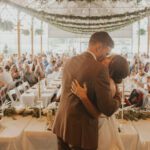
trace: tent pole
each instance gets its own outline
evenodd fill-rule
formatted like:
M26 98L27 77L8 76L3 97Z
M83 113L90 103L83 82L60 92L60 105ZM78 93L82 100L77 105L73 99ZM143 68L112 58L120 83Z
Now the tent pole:
M149 56L149 54L150 50L149 52L150 46L150 17L148 17L148 23L147 28L148 32L147 39L148 37L147 44L148 44L147 47L147 56Z
M41 54L43 54L43 21L41 21L41 30L42 32L40 36L40 44Z
M20 39L20 21L21 23L20 18L20 11L18 11L17 16L17 38L18 52L18 60L20 60L21 56L21 52Z
M31 21L31 49L32 59L34 55L34 18L32 16Z

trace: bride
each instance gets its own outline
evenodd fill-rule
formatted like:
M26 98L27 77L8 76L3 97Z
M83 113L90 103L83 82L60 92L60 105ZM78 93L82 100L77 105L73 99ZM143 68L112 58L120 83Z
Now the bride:
M77 96L78 96L83 104L87 110L91 115L99 120L98 129L99 127L98 140L98 149L96 150L124 150L124 147L122 143L121 139L119 135L117 126L116 121L114 116L108 117L107 117L102 114L100 114L93 104L92 104L87 95L87 90L86 84L83 84L83 87L79 84L77 80L74 80L72 83L72 87L71 91ZM121 83L124 78L128 75L128 71L122 66L126 65L127 67L127 62L123 57L118 55L113 55L115 56L108 57L101 62L109 68L110 80L110 86L112 93L113 97L115 95L117 86L116 84Z

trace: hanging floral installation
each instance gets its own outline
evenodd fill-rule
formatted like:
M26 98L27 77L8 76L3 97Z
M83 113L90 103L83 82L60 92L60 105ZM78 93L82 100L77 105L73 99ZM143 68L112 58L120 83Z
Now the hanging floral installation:
M22 34L25 34L23 35L28 36L30 33L31 32L27 29L22 29Z
M14 29L14 25L13 22L6 20L4 20L0 19L0 30L5 31L12 31Z
M43 30L41 29L36 29L35 32L36 35L42 35L43 34Z
M82 15L78 15L66 13L55 13L52 11L53 13L47 11L43 9L41 10L35 9L28 6L24 6L20 5L17 3L13 2L13 0L5 0L7 3L37 18L55 26L64 30L67 31L80 34L90 34L96 31L113 31L131 24L134 22L139 20L145 17L150 15L150 7L149 5L142 7L138 7L135 9L130 9L130 11L126 12L113 13L109 13L104 15L97 13L97 15L91 15L92 9L91 11L91 7L87 8L86 9L89 15L84 16ZM113 4L113 2L119 1L121 0L111 0ZM101 12L102 12L101 8L96 8L96 10L101 10ZM129 2L131 2L127 0L125 0L123 1ZM134 1L136 0L131 0Z
M144 29L139 29L138 33L141 35L145 35L146 34L146 30Z

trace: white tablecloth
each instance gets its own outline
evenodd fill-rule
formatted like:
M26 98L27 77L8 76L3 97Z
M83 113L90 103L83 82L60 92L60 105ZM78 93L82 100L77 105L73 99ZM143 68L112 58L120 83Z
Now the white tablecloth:
M1 120L0 133L0 150L57 150L57 140L55 135L50 131L46 130L46 119L44 116L42 120L36 119L38 118L33 118L30 116L26 117L16 116L16 120L15 120L10 117L4 117L2 121ZM125 121L121 122L121 130L120 135L126 150L150 150L150 120L140 120L137 122Z
M123 144L125 148L125 150L137 150L138 138L138 134L137 132L130 121L124 121L122 122L121 120L120 124L121 122L120 127L121 131L120 134Z
M133 122L133 126L134 126L139 136L138 149L136 150L150 150L150 119L148 120L141 120L137 122Z
M18 120L14 120L10 117L4 117L1 123L0 128L0 150L21 150L23 149L22 145L21 141L22 143L22 135L24 130L27 125L31 120L32 118L31 116L27 117L16 116L15 118Z
M46 127L46 119L44 116L42 120L41 120L34 118L26 128L24 132L24 136L23 143L24 150L57 150L57 141L56 137L52 132L47 130Z
M47 78L48 83L46 88L45 84L45 80L44 78L41 82L41 98L43 102L44 107L46 107L48 105L49 101L52 97L54 93L58 90L57 88L61 83L61 79L57 79L59 78L57 77L60 74L56 73L57 76L54 78L55 79ZM20 96L20 99L23 104L27 106L34 106L37 99L38 93L38 84L36 84L27 91ZM51 74L50 77L52 76Z
M30 91L30 90L26 92L21 95L20 99L23 104L27 106L34 106L35 103L37 99L37 94L36 90L34 91ZM41 98L43 102L44 107L46 107L53 95L55 91L55 89L51 89L47 90L45 88L45 90L41 92Z

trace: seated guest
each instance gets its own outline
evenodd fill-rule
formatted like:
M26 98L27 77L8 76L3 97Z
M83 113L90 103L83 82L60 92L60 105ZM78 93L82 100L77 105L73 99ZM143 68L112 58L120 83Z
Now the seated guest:
M3 86L7 87L8 91L9 89L13 89L15 86L15 82L14 82L10 73L10 72L7 71L2 69L2 67L0 67L0 80L2 88Z
M20 86L18 85L22 84L22 80L19 72L16 66L17 65L14 65L12 66L10 72L11 70L11 75L14 82L15 82L15 86Z
M4 82L5 81L0 80L0 89L6 86L8 85Z
M57 58L57 67L60 67L62 64L63 63L61 57L59 55Z
M5 66L4 75L4 79L5 81L8 85L12 83L13 81L11 74L9 71L10 70L9 66Z
M5 71L8 72L10 71L10 66L9 65L5 65Z
M148 63L150 62L146 63L144 70L146 73L150 72L150 63Z
M1 88L7 85L6 81L5 83L4 72L3 67L0 67L0 88Z
M143 88L145 83L146 83L146 79L147 77L146 72L145 72L143 67L142 66L139 70L139 71L135 77L134 80L137 85Z
M56 61L54 60L52 61L50 60L49 64L46 68L46 75L51 74L55 69Z
M47 58L45 54L42 61L42 62L45 69L46 69L46 68L49 64L47 60Z
M13 79L13 80L17 80L21 78L18 70L16 66L17 65L13 65L11 68L11 75Z
M23 63L25 62L18 61L17 68L21 77L23 77L23 70L24 72L23 67Z
M40 80L45 77L44 71L43 71L39 65L37 65L35 69L34 74L35 77Z
M32 68L31 68L33 72L34 72L37 65L37 61L36 56L33 60L32 64Z
M32 86L37 83L38 80L35 76L31 70L29 65L27 64L25 64L25 69L24 67L25 72L24 73L24 77L23 77L25 82L26 80L30 85L31 86Z
M144 89L148 91L149 94L150 92L150 75L147 76L147 81L145 85L144 84Z

